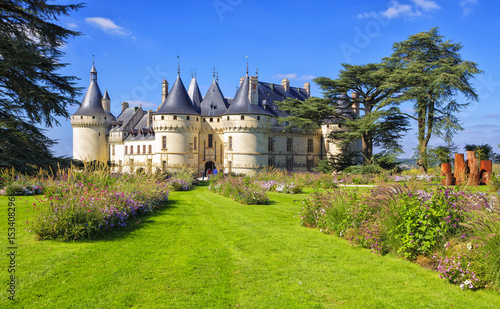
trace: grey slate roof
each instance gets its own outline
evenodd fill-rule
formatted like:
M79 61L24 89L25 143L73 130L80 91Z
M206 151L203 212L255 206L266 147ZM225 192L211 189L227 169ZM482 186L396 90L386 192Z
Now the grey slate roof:
M120 132L127 131L126 127L140 107L129 107L131 108L126 108L118 117L116 121L116 126L109 131L114 132Z
M199 113L193 106L191 99L187 93L185 88L179 75L178 75L176 80L172 88L164 102L160 107L154 114L173 114L180 115L178 114L187 115L199 115Z
M250 104L249 97L248 98L249 92L249 78L248 73L245 77L232 102L227 110L223 115L236 115L247 114L262 115L273 116L273 114L265 110L259 101L259 105L254 105Z
M91 81L89 86L79 108L73 115L90 116L111 116L104 109L101 102L102 94L97 83L97 72L93 64L91 71Z
M105 92L102 98L102 99L106 100L110 100L109 94L108 93L106 88L105 91Z
M218 84L215 79L214 79L203 100L201 103L201 116L213 116L218 117L227 111L228 106L227 101L224 97L220 89Z
M203 99L196 80L196 76L191 79L190 85L188 89L188 94L192 102L195 109L199 112L200 112L200 105Z
M148 116L146 112L144 115L138 123L134 126L133 130L134 134L130 134L125 140L127 141L144 140L154 140L154 133L150 127L147 127L147 124Z

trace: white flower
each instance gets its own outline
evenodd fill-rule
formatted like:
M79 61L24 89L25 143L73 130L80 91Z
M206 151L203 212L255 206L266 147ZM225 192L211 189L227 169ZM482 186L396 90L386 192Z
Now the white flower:
M470 241L468 244L467 242L467 248L469 252L472 248L472 245Z

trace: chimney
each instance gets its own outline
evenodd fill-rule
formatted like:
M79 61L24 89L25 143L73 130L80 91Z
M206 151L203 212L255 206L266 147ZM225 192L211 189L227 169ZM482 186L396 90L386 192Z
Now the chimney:
M251 76L250 79L250 83L249 100L252 105L258 105L258 77L256 76Z
M304 88L309 98L311 96L310 91L310 84L311 83L307 82L304 84Z
M358 114L359 116L359 104L358 97L359 97L357 93L353 92L351 94L352 101L351 99L352 103L353 102L351 107L354 113Z
M285 80L284 78L281 82L281 84L284 88L285 92L289 92L290 88L290 84L289 80L285 78Z
M240 80L239 85L241 88L242 82L243 84L244 77L241 77Z
M153 122L152 119L153 121L153 112L152 110L148 110L147 113L147 126L148 128L152 126Z
M125 109L129 108L129 104L128 102L124 102L121 104L122 108L122 114L125 110Z
M162 104L163 104L168 94L168 86L169 86L168 82L164 79L162 83Z

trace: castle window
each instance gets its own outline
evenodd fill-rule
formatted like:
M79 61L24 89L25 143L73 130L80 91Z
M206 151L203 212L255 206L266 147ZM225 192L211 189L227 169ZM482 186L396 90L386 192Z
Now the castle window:
M200 118L196 117L196 121L200 120L198 119Z
M260 116L257 116L257 120L260 121Z
M217 118L217 122L220 122L220 118Z
M166 149L167 147L167 138L168 137L164 136L162 138L162 149Z
M175 114L173 117L173 120L177 120L177 116Z
M152 152L152 145L148 145L148 153L151 154Z
M274 138L272 137L268 137L268 152L274 152Z
M206 122L206 118L203 118L203 122Z
M101 136L101 133L99 131L98 136Z
M125 146L125 154L128 154L128 146Z
M165 171L166 171L167 168L166 161L162 161L162 170Z
M112 155L115 155L115 145L112 145Z
M83 116L81 116L81 119L83 119Z
M228 122L230 119L230 117L228 115L227 118Z
M107 118L108 117L104 117L105 121Z
M246 117L242 115L241 118L241 120L244 120L245 118Z
M164 120L164 116L161 116L161 120Z
M194 149L195 150L197 150L197 137L194 137L194 143L193 141Z
M146 154L146 145L143 145L143 154Z
M292 152L293 150L293 138L287 138L287 152Z
M137 145L137 154L140 154L140 145Z
M229 136L228 139L228 149L231 150L232 150L232 136Z
M308 139L307 146L307 152L313 152L313 139Z
M188 117L185 119L190 120L190 116L186 116Z
M210 122L213 122L213 118L210 118Z
M130 146L130 154L133 154L133 146Z
M208 134L208 147L211 148L213 147L213 134Z
M328 128L329 128L329 125L325 126Z
M269 158L268 161L268 167L274 167L274 159L273 158Z
M92 119L95 119L95 116L93 116Z
M330 152L330 144L327 140L326 147L326 152Z

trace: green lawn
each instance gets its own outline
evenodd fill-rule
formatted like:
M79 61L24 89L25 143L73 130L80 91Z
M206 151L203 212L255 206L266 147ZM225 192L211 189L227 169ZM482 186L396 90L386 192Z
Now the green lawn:
M500 308L500 295L492 291L465 292L439 278L437 273L392 256L379 257L365 249L353 248L344 239L324 234L317 230L300 226L298 215L301 205L293 201L307 196L270 193L272 205L252 206L241 205L208 191L205 185L190 192L172 192L170 205L153 216L137 218L126 229L111 233L99 240L70 243L51 241L35 241L33 235L23 231L36 198L16 197L18 245L16 260L17 294L15 304L7 299L8 266L7 249L7 197L0 197L0 234L2 248L0 279L3 284L0 301L0 308L271 308Z

